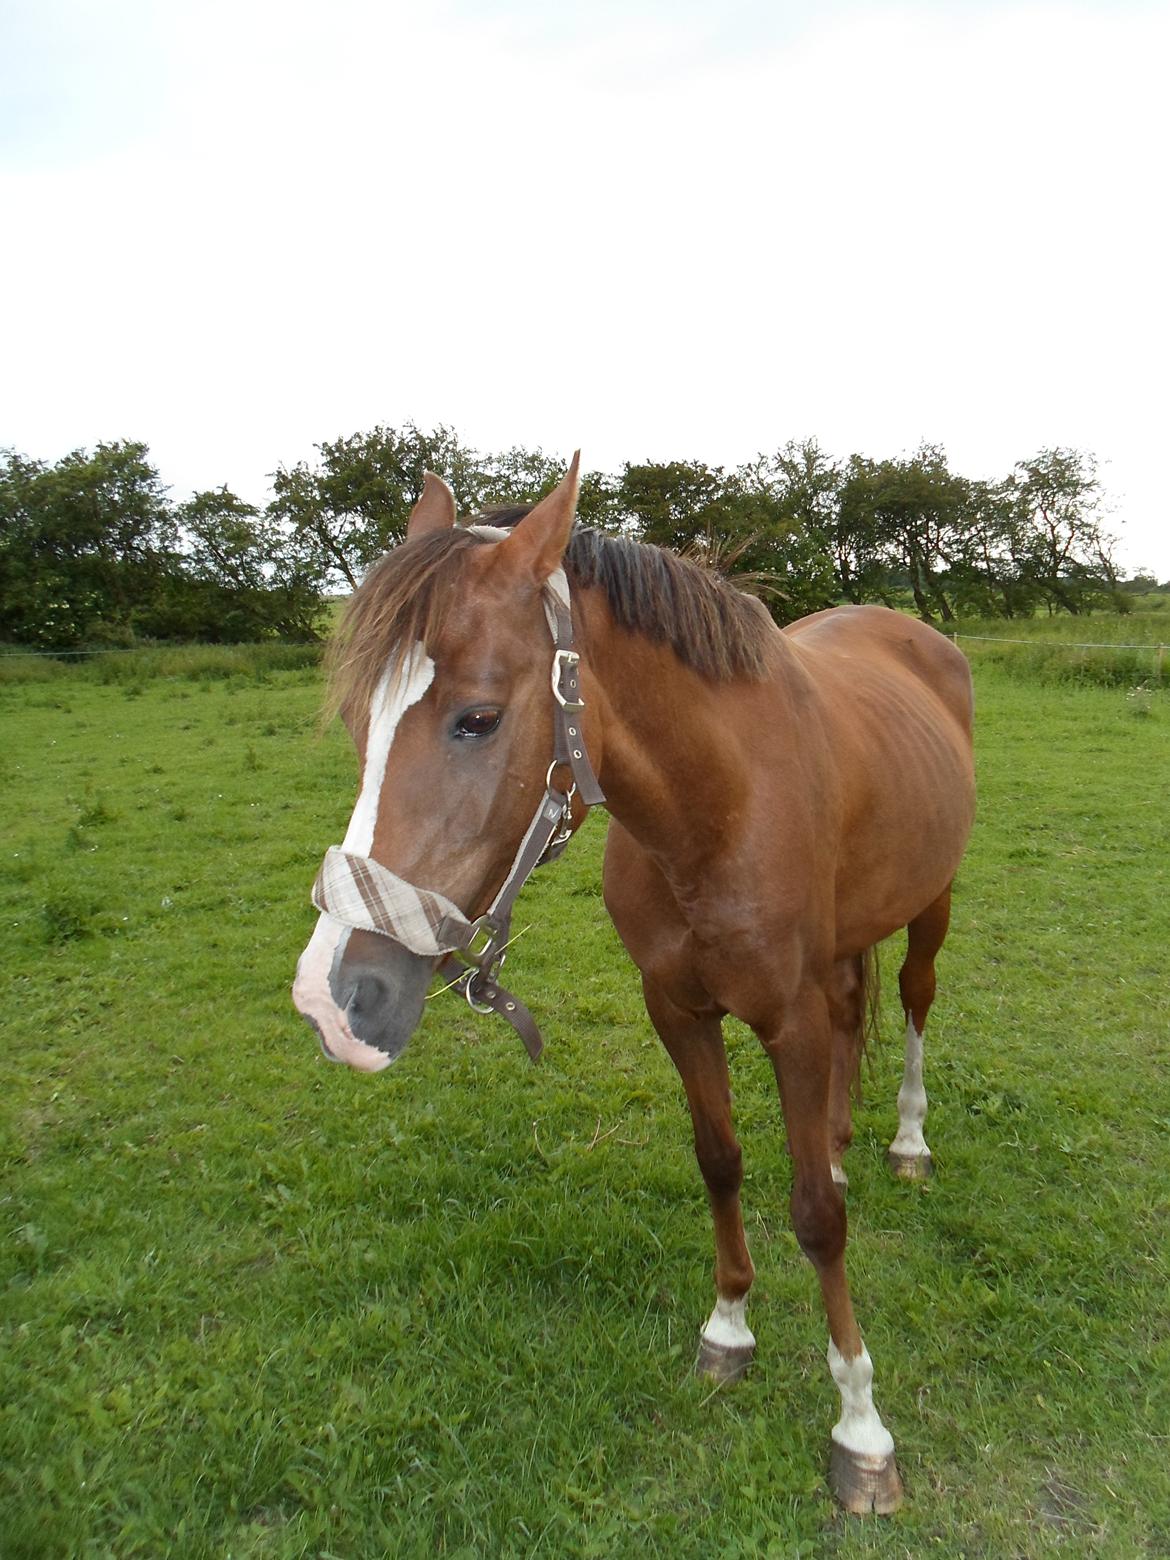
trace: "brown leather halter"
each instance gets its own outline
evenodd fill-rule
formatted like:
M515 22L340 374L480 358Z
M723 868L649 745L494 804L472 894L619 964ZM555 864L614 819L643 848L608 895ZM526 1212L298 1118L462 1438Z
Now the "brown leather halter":
M506 956L513 908L520 891L535 868L561 855L573 833L572 804L576 795L587 808L606 801L587 754L581 725L580 658L575 650L567 584L562 574L545 585L545 608L554 641L551 687L554 703L554 751L546 776L544 794L504 881L487 911L472 921L442 895L417 888L370 859L331 848L314 885L312 899L317 909L348 925L378 932L423 955L446 954L437 970L479 1013L496 1012L515 1028L534 1062L544 1049L540 1032L527 1007L497 980ZM555 770L568 765L573 778L567 793L552 783Z

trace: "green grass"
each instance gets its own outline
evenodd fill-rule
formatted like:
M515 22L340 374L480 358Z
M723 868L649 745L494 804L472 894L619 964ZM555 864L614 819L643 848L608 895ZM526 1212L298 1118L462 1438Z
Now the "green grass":
M788 1169L769 1066L746 1031L730 1031L755 1286L756 1367L738 1388L714 1394L690 1374L698 1325L711 1305L711 1235L681 1094L599 902L600 826L524 891L511 981L542 1023L548 1050L534 1069L510 1030L440 996L400 1064L372 1080L326 1064L287 1000L292 967L313 923L306 892L324 847L340 838L353 795L353 762L339 733L316 740L316 671L104 684L86 676L0 687L2 1006L0 1061L0 1556L29 1556L738 1555L1163 1555L1170 1551L1170 1327L1166 1233L1170 1202L1170 1032L1167 777L1170 699L1154 692L1140 709L1117 690L1031 686L979 665L980 821L960 886L927 1048L935 1179L925 1190L892 1183L883 1167L899 1073L894 948L887 951L885 1032L849 1159L852 1285L908 1489L906 1508L889 1522L847 1520L825 1493L826 1438L836 1411L815 1284L786 1224Z

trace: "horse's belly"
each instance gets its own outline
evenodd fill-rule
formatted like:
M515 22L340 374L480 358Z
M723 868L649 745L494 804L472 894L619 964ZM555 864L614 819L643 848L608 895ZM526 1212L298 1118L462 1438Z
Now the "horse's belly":
M895 763L888 772L889 783L875 789L868 806L857 813L842 838L836 883L838 957L860 952L904 926L936 900L956 875L974 818L974 787L969 756L959 751L936 754L927 776Z

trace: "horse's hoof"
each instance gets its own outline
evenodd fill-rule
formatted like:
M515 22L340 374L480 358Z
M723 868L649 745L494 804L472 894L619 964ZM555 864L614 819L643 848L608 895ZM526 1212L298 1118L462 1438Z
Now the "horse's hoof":
M902 1503L903 1489L893 1453L883 1456L875 1456L851 1451L834 1440L831 1444L830 1483L835 1498L849 1513L888 1515L897 1510Z
M933 1173L933 1162L929 1150L920 1155L912 1155L902 1154L890 1149L887 1154L887 1162L895 1177L907 1181L924 1181L930 1178Z
M696 1374L720 1385L730 1385L741 1379L746 1373L754 1355L754 1345L721 1346L700 1335L698 1356L695 1367Z

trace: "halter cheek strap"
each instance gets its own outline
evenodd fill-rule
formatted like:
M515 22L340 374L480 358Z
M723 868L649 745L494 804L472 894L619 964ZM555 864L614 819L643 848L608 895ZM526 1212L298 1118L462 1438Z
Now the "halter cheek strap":
M579 656L574 649L567 580L560 569L546 583L544 605L553 639L554 754L546 778L545 791L502 886L486 913L472 921L445 895L412 885L372 859L330 847L311 892L316 909L347 925L387 936L422 957L444 956L438 970L477 1012L497 1012L514 1026L534 1061L544 1045L532 1016L521 1001L498 984L498 972L505 959L514 902L534 868L561 855L571 836L573 795L590 807L606 800L588 758L582 733ZM554 770L568 765L574 778L567 795L552 784Z

